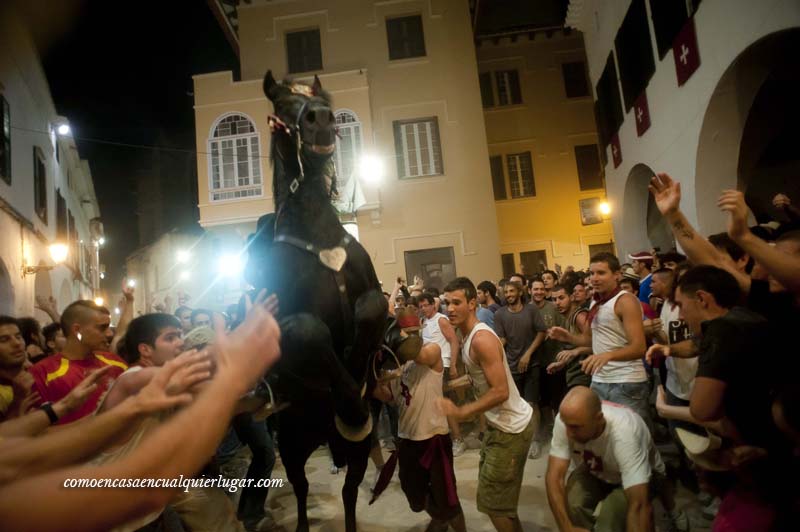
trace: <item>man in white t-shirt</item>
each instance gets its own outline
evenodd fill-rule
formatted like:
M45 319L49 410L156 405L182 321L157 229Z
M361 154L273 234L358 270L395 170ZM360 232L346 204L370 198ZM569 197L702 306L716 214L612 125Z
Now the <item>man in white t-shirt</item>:
M546 490L551 510L561 531L571 531L584 529L598 531L653 530L651 499L657 494L665 495L665 467L643 420L631 410L621 405L603 401L588 387L578 386L570 390L562 402L555 424L546 478ZM671 519L676 522L683 519L681 513L675 511L674 500L667 496ZM568 480L565 479L571 462L575 468Z

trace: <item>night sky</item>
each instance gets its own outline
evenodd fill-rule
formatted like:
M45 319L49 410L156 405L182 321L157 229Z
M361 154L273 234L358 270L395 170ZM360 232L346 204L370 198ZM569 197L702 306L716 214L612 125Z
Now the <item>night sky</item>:
M106 245L100 255L108 274L103 286L110 294L118 291L126 256L153 237L139 234L137 216L146 215L151 192L137 194L137 182L142 180L164 190L163 230L197 227L195 154L193 102L191 75L226 70L238 70L237 59L206 2L199 0L142 1L125 3L103 0L73 1L67 21L57 28L52 24L39 24L36 39L58 113L70 120L81 157L89 160L106 235ZM115 146L87 139L129 144L177 148L180 152ZM48 15L30 13L41 20ZM53 12L52 17L65 15Z

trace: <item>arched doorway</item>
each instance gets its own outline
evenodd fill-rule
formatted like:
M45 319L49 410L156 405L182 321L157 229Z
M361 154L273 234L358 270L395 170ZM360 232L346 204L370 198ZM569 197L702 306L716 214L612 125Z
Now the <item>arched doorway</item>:
M16 314L14 307L14 290L11 282L11 278L4 262L0 258L0 315L10 315L12 316Z
M651 179L655 174L649 166L639 163L634 166L629 173L625 188L623 219L623 230L626 236L625 249L619 250L622 255L655 247L665 251L674 247L674 242L670 228L658 210L648 188Z
M794 204L800 203L800 186L796 177L800 168L797 146L800 139L796 126L800 113L800 103L796 97L800 73L800 29L795 28L774 33L763 38L745 49L728 68L719 81L706 110L698 142L695 193L698 228L703 235L725 230L725 216L715 205L722 190L736 188L746 191L748 204L760 221L780 217L780 213L771 206L771 199L778 191L794 195Z

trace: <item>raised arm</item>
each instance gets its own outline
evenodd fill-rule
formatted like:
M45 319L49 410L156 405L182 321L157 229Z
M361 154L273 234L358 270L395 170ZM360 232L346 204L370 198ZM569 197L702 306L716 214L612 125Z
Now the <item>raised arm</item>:
M649 188L659 210L668 222L677 241L686 254L689 260L695 265L712 265L729 271L737 280L744 291L749 292L750 286L750 277L737 270L730 260L726 260L718 250L705 238L697 234L680 209L681 190L679 182L675 181L666 173L660 173L651 179Z
M129 323L133 320L134 310L134 288L125 284L122 290L124 302L122 305L120 319L117 325L116 332L111 345L112 352L117 353L117 345L120 339L125 335Z
M763 267L779 282L790 291L796 295L800 294L800 256L787 253L755 236L749 229L747 223L748 209L742 192L733 190L725 190L717 202L721 210L728 213L727 231L730 237L746 252Z
M36 301L36 308L46 313L54 323L60 323L60 315L57 309L57 303L55 299L52 295L46 298L38 294L35 299Z

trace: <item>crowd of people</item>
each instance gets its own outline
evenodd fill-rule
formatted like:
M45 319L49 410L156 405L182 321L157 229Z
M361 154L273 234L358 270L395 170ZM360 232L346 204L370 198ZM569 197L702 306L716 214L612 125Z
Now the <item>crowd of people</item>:
M586 272L568 268L477 283L460 276L438 290L417 279L408 288L399 277L393 292L385 294L400 337L418 336L419 349L395 371L387 371L372 387L374 490L386 467L398 462L400 486L412 511L429 513L429 530L468 530L458 490L454 458L465 453L471 434L480 445L476 506L499 531L522 531L518 510L526 463L548 456L544 488L558 530L653 530L656 499L673 530L689 530L690 521L675 495L681 483L713 521L712 530L789 530L797 520L798 494L791 485L800 457L800 423L791 332L800 315L800 228L789 224L770 230L748 227L748 209L741 192L724 191L718 205L728 216L727 232L703 238L680 211L680 184L661 173L651 181L650 189L682 252L653 250L630 254L625 265L612 253L595 254ZM0 316L0 523L7 530L254 530L265 527L267 487L244 487L235 508L229 492L197 483L177 488L64 489L73 479L231 478L270 479L275 461L275 428L269 416L276 407L259 383L279 355L280 328L274 318L279 302L263 293L224 313L183 306L133 317L134 289L126 287L120 321L114 328L108 309L80 299L58 313L53 299L36 301L52 322L43 326L34 318ZM379 442L380 417L386 416L395 454L386 462ZM246 473L234 472L235 457L247 454ZM30 502L33 493L44 507L31 513ZM665 448L676 450L672 462L661 457Z

